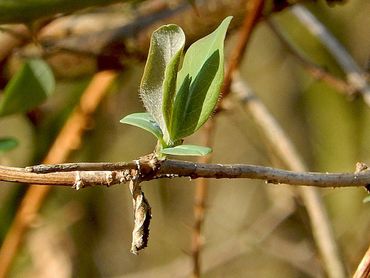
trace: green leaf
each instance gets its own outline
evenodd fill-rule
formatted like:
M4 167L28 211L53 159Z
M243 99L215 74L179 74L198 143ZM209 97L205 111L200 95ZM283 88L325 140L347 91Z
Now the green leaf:
M174 141L192 134L205 123L212 113L217 103L223 81L224 65L224 41L227 29L232 17L227 17L214 32L194 43L188 50L185 55L183 65L177 76L177 86L178 90L175 99L171 124L169 131L172 140ZM190 87L186 84L191 80Z
M363 203L365 203L370 202L370 195L368 196L363 199Z
M166 134L167 130L165 122L167 122L172 112L174 94L175 94L177 70L180 62L185 41L185 35L181 28L173 24L169 24L161 27L152 33L150 47L140 87L140 94L145 107L159 125L162 131Z
M119 121L122 123L132 125L143 129L150 132L151 133L162 143L163 143L163 136L162 132L160 128L156 122L149 113L134 113L124 117L124 118Z
M14 138L8 137L2 137L4 138L0 138L0 154L10 150L14 148L18 145L18 141Z
M173 147L169 148L165 148L161 150L161 153L171 155L191 156L203 156L208 154L212 152L212 149L208 147L199 146L195 145L180 145Z
M26 62L16 74L8 83L0 100L0 116L8 115L14 113L25 112L39 105L49 96L53 93L55 86L55 81L52 72L47 64L41 60L34 59Z

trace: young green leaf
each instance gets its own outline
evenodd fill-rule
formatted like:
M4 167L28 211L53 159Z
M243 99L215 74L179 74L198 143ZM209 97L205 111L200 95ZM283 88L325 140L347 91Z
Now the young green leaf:
M10 150L14 148L18 145L18 141L16 139L9 137L2 137L4 138L0 138L0 154Z
M212 152L212 149L207 147L200 146L194 145L180 145L173 147L169 148L165 148L161 150L161 153L171 155L191 156L203 156L208 154Z
M182 56L183 56L183 46L173 57L169 63L166 68L164 81L163 84L163 91L162 112L166 126L165 131L167 132L168 128L171 124L172 113L173 113L174 100L176 92L176 85L177 75ZM167 133L165 137L170 137ZM184 44L185 42L185 36L184 38Z
M179 72L177 78L177 86L178 90L175 99L172 117L169 132L172 140L176 140L187 136L193 133L202 126L212 113L218 100L223 80L224 66L224 41L227 29L232 17L227 17L214 32L194 43L188 50L185 55L182 68ZM184 86L183 84L188 82L189 78L191 81L190 86ZM182 89L188 87L188 90Z
M40 104L49 96L53 93L55 86L55 82L53 74L48 65L41 60L32 59L26 62L16 74L8 83L0 100L0 116L8 115L14 113L25 112L35 107Z
M161 130L159 126L153 118L149 113L134 113L124 117L124 118L119 121L122 123L132 125L143 129L150 132L151 133L162 143L163 143L163 135Z
M161 129L164 133L167 133L166 123L172 112L172 105L175 92L177 71L180 62L185 41L185 35L181 28L173 24L169 24L161 27L152 33L150 47L140 87L140 94L145 107L159 125Z

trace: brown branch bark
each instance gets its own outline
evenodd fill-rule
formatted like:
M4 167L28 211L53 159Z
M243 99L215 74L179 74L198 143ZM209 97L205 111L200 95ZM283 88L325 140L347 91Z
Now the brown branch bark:
M60 132L45 159L44 163L60 163L66 160L68 156L79 144L83 133L92 114L107 91L107 89L117 75L113 72L107 71L96 74L81 98L79 105L68 120ZM31 223L36 216L52 187L44 186L31 186L24 197L8 232L2 244L0 251L0 277L6 277L10 269L13 260ZM20 182L35 184L57 184L72 185L77 178L74 174L70 175L50 174L45 179L42 174L31 173L22 168L1 167L0 180ZM110 180L106 173L94 173L94 183L103 183Z
M271 184L276 184L301 185L326 188L351 187L360 187L370 184L370 170L366 170L358 173L332 173L310 172L299 172L279 169L270 167L244 164L209 164L167 159L167 160L158 161L154 166L152 161L144 160L140 160L141 178L143 181L161 178L188 177L193 179L200 178L214 178L218 179L225 178L232 179L236 178L259 179ZM36 182L43 185L58 185L71 186L75 185L77 173L85 186L91 186L95 185L108 186L120 183L126 181L119 179L125 177L125 169L137 169L135 162L112 164L109 166L116 171L91 171L88 166L86 168L80 167L81 171L60 172L39 174L30 172L23 168L0 166L0 181L14 181L24 183ZM100 163L90 163L91 167L98 168ZM100 165L107 165L110 163L103 163ZM89 165L88 162L83 165ZM58 168L62 167L58 164Z

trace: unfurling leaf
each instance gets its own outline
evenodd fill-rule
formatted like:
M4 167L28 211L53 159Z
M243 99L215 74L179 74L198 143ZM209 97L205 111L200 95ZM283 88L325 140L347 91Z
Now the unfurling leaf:
M169 148L165 148L161 150L161 153L171 155L194 156L203 156L208 154L212 152L212 149L208 147L199 146L195 145L179 145L174 147Z
M30 60L25 63L12 79L8 83L0 100L0 116L8 115L14 113L25 112L40 104L49 96L53 93L55 86L55 81L52 72L47 64L41 60Z
M194 43L188 50L185 55L182 68L179 72L177 78L177 87L178 91L175 97L173 112L169 132L171 139L174 141L192 134L205 123L212 113L218 100L223 80L224 66L224 41L227 29L232 17L227 17L214 32Z
M172 112L172 107L173 97L175 93L176 85L176 78L179 65L182 55L183 48L185 43L185 35L181 28L176 25L170 24L161 27L155 31L152 34L148 56L140 86L140 94L146 110L149 112L160 127L163 133L166 134L167 132L166 124Z
M119 121L122 123L132 125L141 128L150 132L151 133L161 142L163 141L163 135L161 130L159 126L153 118L149 113L134 113L124 117L124 118Z

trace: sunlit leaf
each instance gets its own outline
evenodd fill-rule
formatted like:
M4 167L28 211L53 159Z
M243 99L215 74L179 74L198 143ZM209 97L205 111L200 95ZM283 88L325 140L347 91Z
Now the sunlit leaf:
M179 30L179 33L175 33L176 35L172 39L183 44L176 52L176 48L172 49L175 53L166 68L164 81L163 86L163 93L162 112L165 122L167 128L171 125L172 112L173 113L174 100L176 92L176 87L177 75L179 67L183 54L183 48L185 44L185 36L182 30L178 26ZM179 48L180 44L177 45Z
M161 27L152 33L150 48L140 87L140 94L145 107L159 125L162 131L166 133L165 117L167 122L172 112L173 95L175 94L176 80L176 76L185 41L185 36L181 28L176 25L170 24Z
M8 137L2 137L4 138L0 138L0 154L4 152L8 151L14 148L18 145L18 141L14 138Z
M143 129L153 134L158 140L162 142L163 138L163 135L161 130L159 126L149 113L134 113L124 117L124 118L119 121L122 123L132 125Z
M212 149L208 147L199 146L195 145L180 145L173 147L169 148L165 148L161 150L161 153L171 155L191 156L203 156L208 154L212 152Z
M48 65L41 60L34 59L26 62L16 74L8 83L0 100L0 116L8 115L14 113L25 112L39 105L49 96L53 93L55 86L55 82L53 74Z
M174 108L169 132L172 139L175 140L185 137L193 133L205 123L212 113L218 100L223 80L224 64L224 41L227 29L232 17L227 17L214 32L194 43L188 50L185 55L183 65L177 76L177 85L178 91L175 98ZM191 80L190 86L183 86Z

